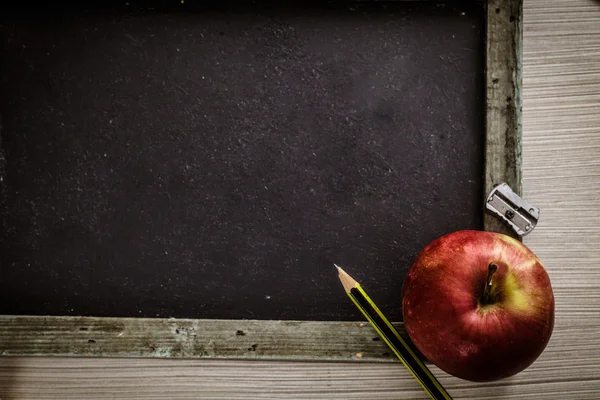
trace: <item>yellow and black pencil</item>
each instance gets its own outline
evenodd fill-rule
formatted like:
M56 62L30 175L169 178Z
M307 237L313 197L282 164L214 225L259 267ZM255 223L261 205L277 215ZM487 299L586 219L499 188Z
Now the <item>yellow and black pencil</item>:
M430 396L433 400L451 400L452 398L424 364L416 355L406 342L379 309L356 280L355 280L342 269L339 266L335 265L338 271L339 278L346 292L350 298L367 319L380 336Z

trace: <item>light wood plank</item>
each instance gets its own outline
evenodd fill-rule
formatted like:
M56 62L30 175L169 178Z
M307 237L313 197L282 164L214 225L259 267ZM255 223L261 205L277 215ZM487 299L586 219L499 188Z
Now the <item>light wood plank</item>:
M522 70L522 0L488 0L486 37L486 133L484 199L489 194L493 187L503 182L508 184L514 192L520 195L522 191L522 147L521 143L522 139L522 96L521 92ZM521 240L513 229L495 215L487 212L484 216L484 229L488 231L500 232Z
M9 397L45 399L106 398L191 398L282 399L286 398L303 399L309 398L346 399L410 399L425 398L420 388L408 372L397 363L304 363L219 360L134 359L82 358L76 360L67 358L3 357L0 361L0 387L7 391L0 394ZM486 399L509 398L594 398L598 393L600 378L595 367L600 364L600 354L589 349L600 348L600 339L597 335L595 320L583 325L579 316L563 320L554 333L551 344L538 361L522 373L505 381L476 385L453 378L433 367L434 373L455 398L477 398Z
M393 354L367 322L268 321L262 320L202 320L180 319L118 318L17 316L5 316L0 319L0 355L34 355L132 357L210 358L322 360L389 362L394 360ZM397 330L406 337L403 327L400 323Z

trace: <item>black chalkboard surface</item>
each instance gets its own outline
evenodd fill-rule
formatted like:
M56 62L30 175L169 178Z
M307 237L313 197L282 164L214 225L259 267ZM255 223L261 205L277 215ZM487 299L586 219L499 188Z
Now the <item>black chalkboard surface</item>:
M124 8L4 18L0 31L0 314L323 320L361 320L342 291L332 264L337 262L362 283L391 320L400 320L400 293L403 277L418 251L436 237L454 230L482 227L484 119L484 8L480 5L458 7L427 2L402 2L312 7L268 6L177 11Z

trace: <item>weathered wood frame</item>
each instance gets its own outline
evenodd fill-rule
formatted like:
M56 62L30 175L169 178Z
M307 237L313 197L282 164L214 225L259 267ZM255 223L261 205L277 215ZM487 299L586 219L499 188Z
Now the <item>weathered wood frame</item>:
M395 361L393 355L368 324L361 322L273 321L261 320L213 320L31 316L0 316L0 355L35 355L72 356L76 355L122 357L167 357L318 360ZM496 183L507 182L516 193L521 194L521 86L522 0L488 0L486 32L486 115L485 191L482 195L482 211L485 197ZM503 222L485 213L484 230L512 233ZM402 325L398 324L399 330L404 333Z

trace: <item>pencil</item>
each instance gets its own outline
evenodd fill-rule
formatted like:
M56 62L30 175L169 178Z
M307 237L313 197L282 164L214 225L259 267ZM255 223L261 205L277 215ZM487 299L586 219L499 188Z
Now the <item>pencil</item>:
M338 271L340 281L346 292L350 298L389 347L411 373L433 400L451 400L452 398L424 364L415 354L414 352L366 293L359 283L338 266L334 264Z

